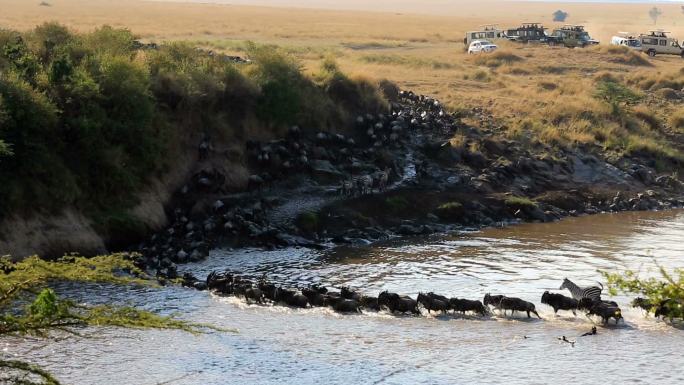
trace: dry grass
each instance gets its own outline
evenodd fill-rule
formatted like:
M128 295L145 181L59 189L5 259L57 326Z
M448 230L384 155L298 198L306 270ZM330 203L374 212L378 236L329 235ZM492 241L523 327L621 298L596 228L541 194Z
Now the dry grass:
M653 63L643 54L627 47L621 46L601 45L584 50L585 53L594 54L600 54L601 58L617 64L622 64L630 66L653 67Z
M499 67L505 64L508 65L512 65L516 63L522 62L524 59L514 53L510 50L499 50L491 54L475 55L470 61L476 65L485 66L494 68Z
M684 107L680 107L679 109L670 116L670 120L669 122L672 127L672 129L679 133L684 133Z
M125 0L61 0L46 8L26 0L3 0L0 25L25 30L47 20L56 20L78 30L89 30L103 24L128 27L150 41L182 40L230 54L244 55L246 41L277 45L298 58L308 73L316 74L325 58L333 56L343 72L375 79L390 79L401 87L437 97L453 110L466 112L473 107L485 106L503 126L501 135L562 146L595 143L616 151L656 151L673 154L673 150L660 131L664 126L681 129L684 112L673 112L676 101L664 99L684 87L684 71L681 58L660 55L652 59L624 48L603 46L580 50L502 42L501 50L493 55L468 57L461 42L464 32L484 23L497 23L506 28L530 20L544 22L547 27L554 27L550 16L558 7L568 11L572 22L581 22L594 37L606 42L619 30L639 32L653 28L644 4L605 4L517 2L498 0L445 2L440 0L400 1L381 0L370 2L351 0L327 6L332 9L279 8ZM652 97L651 103L666 103L663 112L650 116L638 108L633 119L615 120L609 106L593 97L596 84L602 81L621 82ZM679 4L658 4L664 12L658 24L682 38L684 31ZM320 6L312 0L293 0L289 6Z

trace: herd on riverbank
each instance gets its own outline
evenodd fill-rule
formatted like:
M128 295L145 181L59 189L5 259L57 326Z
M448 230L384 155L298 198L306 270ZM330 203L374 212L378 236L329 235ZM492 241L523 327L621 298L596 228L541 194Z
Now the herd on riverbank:
M340 244L365 244L398 236L422 235L526 221L552 221L569 216L629 210L652 210L682 207L684 186L673 174L657 173L652 165L640 159L625 158L609 164L598 155L576 149L528 149L513 141L499 138L495 120L483 110L472 110L472 116L480 122L478 128L463 124L457 115L446 113L439 101L428 97L396 90L389 113L359 116L353 131L343 134L309 132L292 126L281 139L246 143L245 153L250 172L248 192L231 193L224 190L227 176L210 166L200 170L175 194L174 205L168 209L171 224L133 249L144 255L141 264L167 278L176 278L176 264L200 261L215 247L263 247L269 249L294 246L322 248ZM208 136L198 145L198 158L202 159L216 155ZM320 201L317 205L283 211L296 200Z
M256 280L243 277L227 271L221 272L214 271L204 280L199 280L187 272L183 277L183 285L200 290L209 290L219 295L241 298L249 304L284 306L295 308L327 307L341 313L355 313L388 311L392 314L401 314L422 315L421 309L443 315L459 313L464 316L468 314L480 317L490 317L496 311L506 317L508 311L512 317L516 312L525 313L529 319L532 313L542 320L534 303L510 296L486 294L482 301L462 298L449 297L431 292L419 293L416 298L387 291L383 291L376 296L365 295L348 287L341 287L338 292L316 284L303 287L287 287L278 285L270 281L264 276ZM555 315L559 310L570 311L576 316L578 311L584 311L587 317L598 316L606 326L611 318L617 323L623 319L621 310L616 302L604 300L589 293L591 288L576 291L570 290L573 297L568 297L558 293L544 292L541 297L541 303L553 308ZM659 317L666 313L668 306L681 306L677 302L666 300L656 306L655 316ZM649 311L654 306L643 298L636 298L631 305Z

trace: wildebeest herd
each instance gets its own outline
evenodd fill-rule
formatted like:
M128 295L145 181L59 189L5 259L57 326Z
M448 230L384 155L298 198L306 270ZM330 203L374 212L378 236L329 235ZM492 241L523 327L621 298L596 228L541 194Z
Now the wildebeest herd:
M496 311L504 316L512 316L517 312L525 313L529 319L532 314L541 319L534 304L519 298L503 295L486 294L482 301L444 296L431 292L419 293L416 298L387 291L383 291L376 296L370 296L355 291L348 287L341 287L338 292L316 284L298 288L282 287L270 281L264 276L256 280L248 279L227 271L225 272L213 272L207 277L206 282L197 280L190 273L184 276L185 285L201 289L208 289L220 295L230 295L243 298L247 303L276 305L296 308L327 307L342 313L361 313L365 311L388 311L392 313L420 315L423 308L430 315L433 311L444 316L450 312L484 317L491 316ZM560 288L569 290L572 296L568 297L558 293L543 292L540 302L551 307L556 314L559 310L570 311L576 316L578 311L585 311L586 316L599 316L605 326L612 317L616 324L622 319L622 313L617 303L600 299L602 286L579 287L566 278ZM638 298L632 305L644 308L651 305Z

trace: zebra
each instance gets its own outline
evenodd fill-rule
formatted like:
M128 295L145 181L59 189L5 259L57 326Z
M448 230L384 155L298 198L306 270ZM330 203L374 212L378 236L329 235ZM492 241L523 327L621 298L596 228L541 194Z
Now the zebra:
M579 300L583 298L589 298L600 303L601 299L601 293L603 289L603 285L601 283L597 283L602 287L595 286L591 286L583 288L577 285L568 279L564 278L563 282L559 289L560 290L564 289L568 289L574 299Z

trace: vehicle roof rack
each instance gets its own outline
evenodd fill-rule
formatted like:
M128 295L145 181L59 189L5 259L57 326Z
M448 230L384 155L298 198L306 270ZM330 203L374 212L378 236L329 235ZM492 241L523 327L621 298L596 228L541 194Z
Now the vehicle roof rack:
M662 37L668 37L665 35L671 33L662 29L658 29L656 30L649 30L649 35L647 36Z
M486 24L478 26L484 29L483 30L487 31L490 30L498 30L498 24Z

